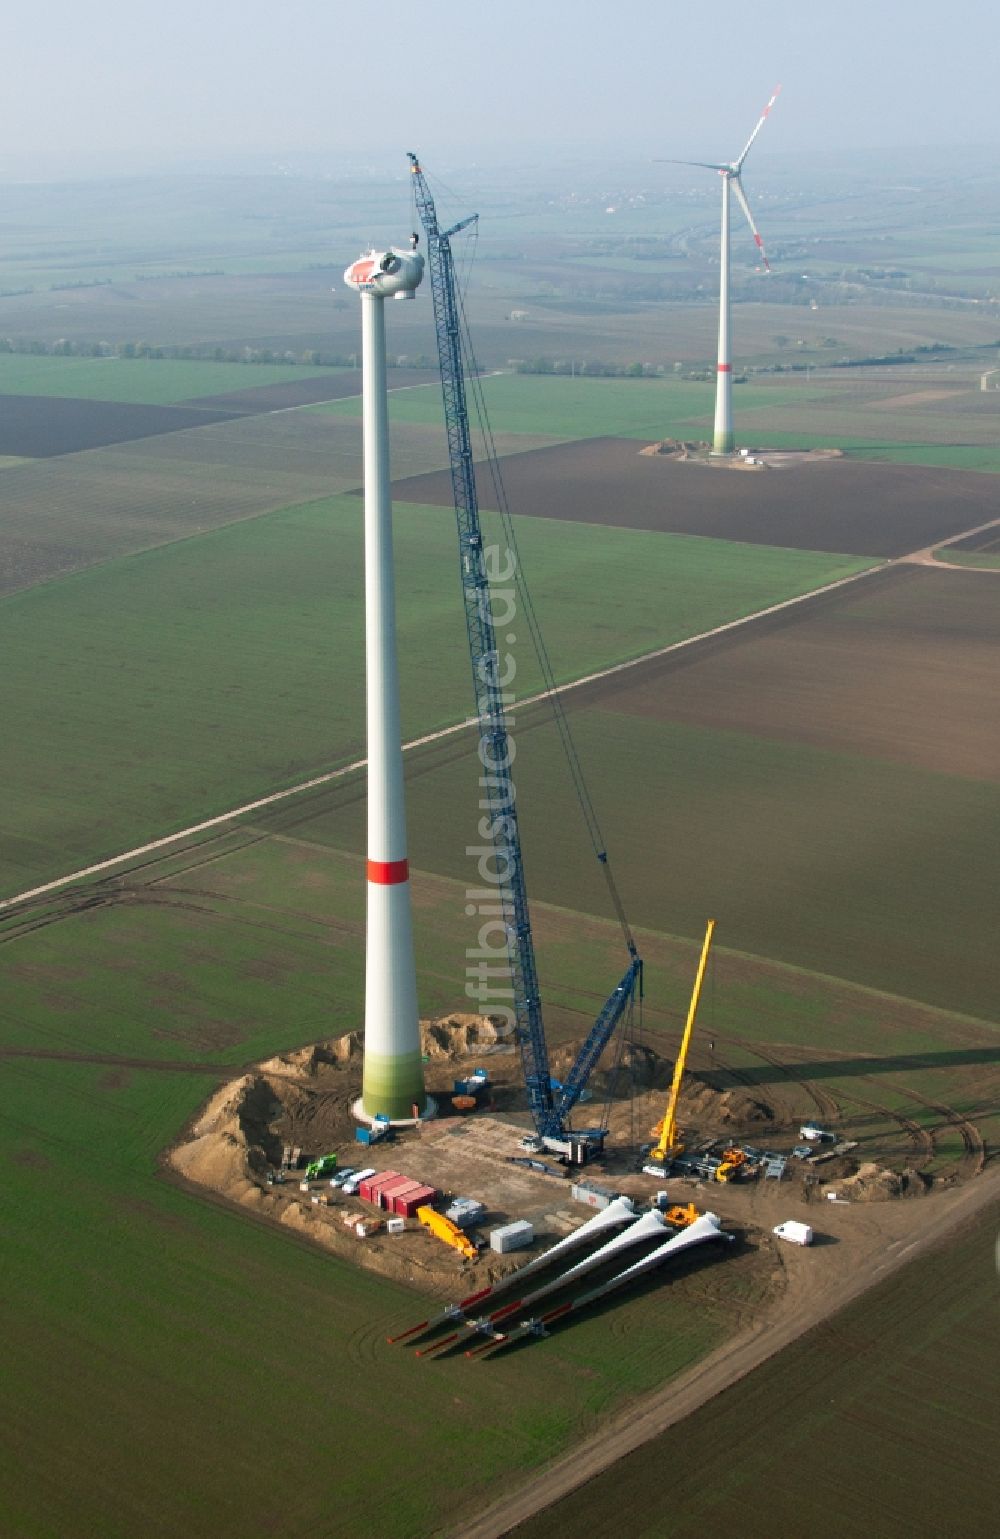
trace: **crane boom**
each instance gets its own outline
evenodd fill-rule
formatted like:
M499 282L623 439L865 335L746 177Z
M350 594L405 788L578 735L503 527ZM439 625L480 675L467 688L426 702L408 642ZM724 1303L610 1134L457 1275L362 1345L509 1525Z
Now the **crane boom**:
M409 155L417 208L426 233L453 495L458 527L461 581L484 768L483 780L498 876L498 898L508 938L516 1030L530 1111L537 1127L549 1120L553 1111L553 1097L520 844L515 792L510 769L511 759L490 596L490 584L480 519L466 394L451 237L472 219L441 232L433 199L415 155Z
M504 692L491 603L490 553L483 541L472 447L463 360L462 327L451 238L478 218L472 215L442 232L433 198L416 155L409 153L414 199L427 239L427 262L433 303L453 497L458 527L461 580L483 766L481 808L487 812L497 875L497 896L507 937L516 1039L519 1047L529 1109L539 1135L558 1138L593 1069L631 1002L641 990L642 966L610 875L609 884L626 936L631 959L627 971L599 1015L556 1099L551 1079L521 849L515 791L510 768L513 758L507 730ZM587 796L583 804L589 827L596 822ZM596 842L602 864L607 868L607 855ZM579 766L573 772L579 789Z
M670 1154L679 1152L676 1128L676 1115L679 1095L709 956L715 924L714 919L708 921L688 1011L685 1027L676 1061L665 1114L663 1120L658 1144L651 1152L651 1158L658 1162L665 1162Z

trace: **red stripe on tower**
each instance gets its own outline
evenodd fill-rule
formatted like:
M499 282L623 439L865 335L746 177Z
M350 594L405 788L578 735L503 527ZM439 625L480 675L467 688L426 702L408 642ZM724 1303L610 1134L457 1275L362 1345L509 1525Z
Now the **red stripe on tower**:
M368 860L367 865L367 880L371 883L383 885L392 885L402 883L408 880L408 861L404 859L398 861L384 862Z
M717 372L722 373L726 373L731 372L733 366L729 363L719 363L717 366Z

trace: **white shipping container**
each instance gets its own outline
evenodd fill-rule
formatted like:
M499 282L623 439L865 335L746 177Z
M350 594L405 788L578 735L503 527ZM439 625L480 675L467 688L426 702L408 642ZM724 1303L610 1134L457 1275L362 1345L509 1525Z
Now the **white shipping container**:
M614 1193L605 1190L590 1183L574 1183L571 1187L571 1194L572 1198L596 1210L601 1210L609 1206L614 1199Z
M534 1238L534 1231L531 1222L520 1220L491 1231L490 1236L490 1245L492 1250L499 1253L506 1253L530 1245Z

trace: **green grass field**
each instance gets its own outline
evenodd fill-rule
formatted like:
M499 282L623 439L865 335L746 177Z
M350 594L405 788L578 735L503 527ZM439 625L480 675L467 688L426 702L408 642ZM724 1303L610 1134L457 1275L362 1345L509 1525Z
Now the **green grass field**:
M225 1068L357 1024L361 1018L363 869L360 859L285 837L263 839L256 824L171 856L109 888L105 904L56 916L40 905L19 936L7 924L0 1046L28 1055L5 1060L9 1107L0 1136L5 1172L5 1308L16 1325L6 1357L5 1397L15 1409L0 1460L0 1528L25 1537L98 1533L117 1539L192 1531L354 1534L366 1523L393 1539L440 1531L567 1446L580 1431L689 1365L722 1339L728 1323L725 1293L701 1293L697 1270L681 1283L626 1300L609 1316L585 1316L541 1347L475 1368L463 1360L429 1365L384 1344L385 1333L410 1322L422 1299L252 1218L182 1192L157 1173L157 1156L218 1082L194 1063ZM855 1089L859 1070L877 1078L879 1099L929 1123L904 1096L910 1085L962 1104L996 1082L997 1035L984 1026L736 954L720 947L704 1018L718 1033L753 1033L815 1052L808 1071L835 1093ZM539 903L534 907L544 992L554 1038L580 1033L618 966L617 928ZM415 872L415 915L420 994L425 1010L454 1008L469 934L462 884ZM696 947L642 931L650 982L647 1040L676 1043ZM792 1391L753 1398L755 1423L786 1401L825 1428L829 1395L808 1409L818 1374L841 1397L851 1382L838 1326L829 1367L807 1354ZM938 1318L969 1329L965 1309L922 1282L903 1358L952 1346L921 1321L933 1298ZM783 1071L726 1045L726 1058L781 1086ZM876 1312L867 1341L884 1336L892 1351L901 1327ZM862 1149L877 1148L885 1129L864 1118ZM738 1456L741 1481L756 1471L759 1452ZM455 1468L476 1468L475 1484L455 1486ZM980 1309L978 1293L964 1282L955 1296ZM393 1448L393 1482L384 1480L385 1449ZM698 1042L694 1068L706 1069L706 1044Z
M505 374L484 379L483 392L493 429L511 432L542 433L565 439L599 436L617 436L652 440L673 436L691 438L710 434L714 400L713 385L661 379L575 378ZM426 423L440 421L442 412L439 392L432 390L416 390L391 396L390 413L393 422ZM736 400L740 415L751 418L756 408L779 406L784 395L773 388L748 384L737 387ZM308 409L358 416L360 404L349 399Z
M363 754L362 502L350 495L286 510L131 557L8 597L0 607L0 637L9 660L0 689L6 723L3 893L15 892ZM863 560L541 520L519 520L520 538L557 677L564 680L675 640L864 567ZM455 572L453 515L448 510L399 505L396 516L397 562L406 575L399 601L404 732L411 736L465 717L471 707L466 644ZM526 693L540 682L524 639L518 655L518 688Z
M159 1068L23 1057L4 1062L10 1107L0 1137L5 1173L5 1309L17 1325L5 1361L4 1398L18 1409L0 1458L0 1528L23 1536L98 1533L117 1539L191 1531L355 1534L366 1524L399 1539L445 1527L455 1512L566 1446L578 1426L679 1371L722 1338L726 1313L685 1286L635 1304L624 1335L595 1318L538 1362L515 1356L479 1378L464 1360L430 1366L384 1344L384 1337L423 1307L420 1297L237 1212L181 1192L157 1174L157 1155L211 1091L215 1077L182 1067L194 1059L235 1065L360 1019L360 947L337 929L357 916L363 886L357 862L326 858L319 890L295 845L271 843L236 852L214 894L215 867L185 870L168 862L126 902L78 914L15 940L7 947L8 975L25 983L23 995L5 993L1 1040L31 1054L132 1054L160 1064ZM430 890L421 925L421 953L432 963L457 941L454 905ZM264 875L270 900L231 903L224 889ZM454 1484L455 1467L476 1468L475 1485ZM423 961L421 991L441 986ZM276 968L270 983L261 979L265 955ZM392 1481L382 1478L388 1448L393 1450ZM439 947L423 948L433 927Z
M872 408L906 389L905 382L820 377L810 382L801 378L786 381L763 377L738 387L733 398L738 441L785 449L840 448L853 457L995 472L1000 470L994 418L980 411L980 395L970 391L961 399L971 404L967 412L954 411L943 425L925 410ZM714 403L714 385L671 379L612 379L504 374L484 379L483 390L493 430L544 433L563 440L605 435L653 440L669 437L691 439L710 438ZM432 424L442 420L437 392L416 390L392 396L389 413L397 424ZM306 409L323 414L359 416L361 403L351 398Z
M718 1341L723 1322L668 1298L641 1312L625 1351L600 1322L592 1322L541 1367L515 1360L473 1383L465 1360L431 1368L383 1345L387 1326L410 1317L420 1298L225 1208L192 1199L155 1176L157 1154L212 1086L206 1076L22 1061L7 1065L7 1083L18 1113L5 1126L5 1309L18 1323L5 1355L5 1395L17 1409L0 1458L0 1527L20 1535L100 1533L114 1539L208 1531L354 1534L367 1522L400 1539L436 1528L457 1459L477 1471L477 1484L494 1488L511 1468L528 1469L564 1446L576 1422L623 1395L652 1387ZM388 1448L394 1451L391 1483L378 1474Z
M955 564L975 569L992 570L1000 569L1000 552L962 550L949 546L934 552L938 559L950 564Z
M716 916L727 943L737 949L990 1020L996 1009L992 847L1000 834L1000 787L849 753L591 709L572 713L571 722L630 913L663 932L697 937L708 914ZM541 725L518 733L518 788L528 876L536 898L586 911L602 912L603 885L586 844L555 729ZM408 790L411 859L417 865L461 881L472 866L465 847L476 842L472 800L475 754L414 764ZM360 854L364 853L364 805L335 792L301 810L290 804L267 815L266 825ZM950 937L944 952L936 938Z
M414 1537L447 1528L719 1343L733 1323L723 1292L699 1294L694 1273L490 1365L424 1364L383 1344L386 1331L419 1317L420 1297L166 1179L158 1158L220 1080L249 1061L360 1025L363 981L363 784L357 775L132 871L0 917L4 1305L9 1326L4 1366L0 1531L25 1539L172 1539L183 1533ZM4 468L6 581L26 590L0 602L4 791L1 896L362 754L360 502L310 499L357 484L357 401ZM616 712L603 703L571 716L648 970L646 1033L669 1053L677 1040L704 918L717 915L719 943L702 1015L732 1068L812 1115L801 1072L857 1117L861 1153L901 1160L912 1148L899 1118L934 1136L933 1170L953 1170L965 1146L930 1098L973 1118L993 1147L1000 1141L1000 1044L995 1015L994 861L1000 810L996 785L800 743ZM540 1520L528 1534L747 1535L976 1534L997 1499L984 1489L984 1450L996 1440L993 1228L984 1224L947 1256L921 1262ZM2 300L9 335L354 350L357 306L329 298L340 272L268 277L347 248L396 214L400 183L344 185L270 176L9 187L7 285L38 290ZM558 676L569 678L861 569L852 559L591 526L520 520L521 541ZM579 824L552 732L528 712L516 723L518 780L546 1019L554 1041L582 1036L622 968L621 942ZM834 381L784 375L737 388L737 433L781 447L840 446L861 457L1000 471L994 419L977 395L931 407L875 404L939 380L855 374ZM477 765L454 739L407 761L420 1003L429 1015L462 1005ZM509 353L710 361L717 324L712 303L623 306L560 293L509 325L538 268L504 259L469 297L485 315L481 358L503 367ZM689 381L502 376L484 381L494 427L512 450L550 438L708 436L714 387ZM397 525L405 726L411 734L467 715L469 687L450 511L401 505ZM944 341L982 345L983 310L826 301L820 307L738 304L736 358L818 360ZM0 391L164 404L308 375L302 368L0 355ZM883 168L866 218L941 273L989 267L992 235L941 218L928 255L927 232L882 205ZM442 464L439 391L431 386L392 396L396 475ZM605 216L534 204L533 231L606 240ZM391 347L415 353L431 346L427 305L393 307ZM522 699L537 681L521 636L516 691ZM116 282L69 296L49 284L113 276ZM713 1056L701 1034L691 1068L708 1074Z
M250 365L169 359L87 358L36 356L0 352L0 393L97 399L112 402L167 405L184 400L306 378L317 371L290 365Z

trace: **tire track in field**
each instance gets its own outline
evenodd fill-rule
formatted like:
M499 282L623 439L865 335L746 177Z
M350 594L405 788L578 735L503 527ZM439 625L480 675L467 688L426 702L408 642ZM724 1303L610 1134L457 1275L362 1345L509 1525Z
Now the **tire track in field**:
M856 1076L861 1082L885 1093L886 1089L933 1112L959 1133L963 1143L962 1173L965 1178L977 1175L983 1170L986 1160L985 1142L977 1126L954 1108L926 1096L913 1088L890 1085L870 1075ZM915 1145L915 1151L907 1161L918 1160L920 1165L926 1164L936 1153L936 1142L933 1129L927 1129L899 1110L886 1105L884 1101L871 1101L856 1095L853 1090L840 1090L840 1098L878 1113L903 1127ZM814 1101L821 1116L828 1120L837 1120L839 1110L836 1102L808 1081L797 1079ZM764 1049L748 1044L742 1044L750 1051L781 1068L788 1068ZM824 1100L832 1110L824 1110Z
M10 1045L0 1045L0 1059L14 1059L62 1062L158 1072L210 1074L220 1079L240 1072L240 1065L203 1062L153 1059L80 1051L23 1047Z
M910 1169L921 1170L935 1157L936 1148L932 1132L904 1114L880 1101L872 1101L857 1095L853 1090L842 1092L843 1099L877 1115L887 1122L898 1124L907 1134L913 1145L912 1151L904 1157L904 1162ZM862 1082L884 1088L869 1076L861 1076Z
M963 1175L969 1177L978 1175L984 1167L986 1158L984 1141L978 1128L970 1121L955 1109L926 1097L914 1090L897 1088L897 1092L938 1114L948 1126L957 1130L963 1142L964 1150L961 1165Z

